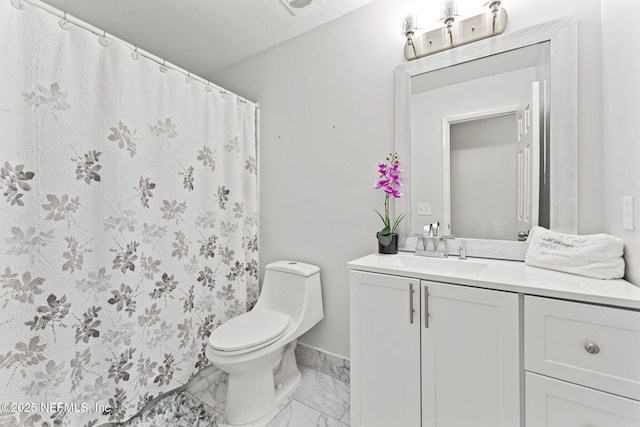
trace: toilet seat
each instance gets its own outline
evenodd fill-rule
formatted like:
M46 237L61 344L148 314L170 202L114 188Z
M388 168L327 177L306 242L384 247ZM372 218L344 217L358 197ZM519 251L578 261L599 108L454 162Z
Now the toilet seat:
M275 341L285 334L289 328L289 324L290 316L275 311L262 309L255 309L229 320L214 330L209 339L209 343L210 347L216 350L226 352L236 352L242 350L258 349L267 345Z

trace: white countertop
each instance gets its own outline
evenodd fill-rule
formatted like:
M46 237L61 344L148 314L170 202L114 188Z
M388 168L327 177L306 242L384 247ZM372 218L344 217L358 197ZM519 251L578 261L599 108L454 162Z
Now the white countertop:
M621 279L613 280L600 280L528 266L524 262L474 258L463 260L453 257L446 259L438 259L416 256L410 252L401 252L395 255L371 254L347 263L348 269L384 274L491 289L515 292L524 294L549 297L616 306L640 310L640 287Z

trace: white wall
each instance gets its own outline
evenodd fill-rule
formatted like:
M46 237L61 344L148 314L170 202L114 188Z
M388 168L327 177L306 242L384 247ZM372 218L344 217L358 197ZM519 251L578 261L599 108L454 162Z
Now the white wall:
M383 195L373 190L377 165L394 146L394 72L396 66L406 61L403 56L404 41L400 35L399 11L413 0L379 0L359 10L238 63L207 78L260 103L262 108L261 153L261 267L275 259L292 258L317 264L322 268L325 320L300 340L310 345L344 356L349 354L349 326L347 261L377 250L375 235L381 224L374 210L383 208ZM601 231L604 218L602 199L603 194L600 46L600 0L511 0L503 2L509 13L508 32L564 16L576 14L579 21L579 82L580 174L579 231L583 233Z
M606 232L617 235L625 241L626 279L640 285L640 236L637 222L635 231L625 231L622 226L622 196L631 196L635 197L636 221L640 218L640 149L640 130L637 117L640 110L640 46L636 37L631 36L628 29L635 28L637 19L640 15L640 3L636 0L602 0L602 7L604 122L603 133L605 177L604 199Z

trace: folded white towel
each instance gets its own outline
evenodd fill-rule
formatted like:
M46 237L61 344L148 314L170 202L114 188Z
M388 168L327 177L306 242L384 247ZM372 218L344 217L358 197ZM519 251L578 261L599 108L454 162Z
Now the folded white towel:
M559 271L600 279L615 279L624 277L625 264L623 256L623 241L617 237L605 234L581 235L573 235L554 232L542 227L534 227L531 231L528 239L530 242L525 257L525 264L536 267Z

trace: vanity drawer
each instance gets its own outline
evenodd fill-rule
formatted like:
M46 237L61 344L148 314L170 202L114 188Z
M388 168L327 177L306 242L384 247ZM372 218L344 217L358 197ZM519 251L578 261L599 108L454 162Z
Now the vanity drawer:
M554 379L527 372L525 376L526 408L525 412L526 426L531 427L640 427L640 402Z
M525 296L525 307L525 370L531 371L638 400L640 400L640 312L537 297Z

